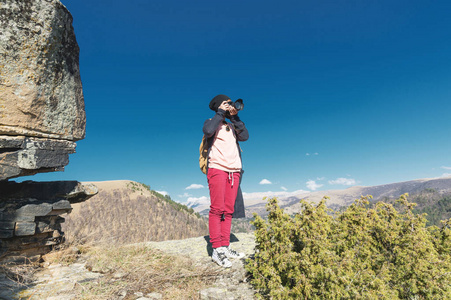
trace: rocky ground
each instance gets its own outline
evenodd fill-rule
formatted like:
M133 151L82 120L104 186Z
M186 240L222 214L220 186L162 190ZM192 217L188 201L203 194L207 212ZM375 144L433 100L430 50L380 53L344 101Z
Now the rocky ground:
M33 278L27 285L20 285L10 280L4 275L0 273L0 299L52 299L65 300L76 299L76 287L85 281L97 281L103 274L89 271L86 267L87 258L82 256L76 262L69 265L51 264L41 268L34 273ZM209 265L219 271L214 284L199 292L200 299L254 299L254 291L249 283L244 266L244 259L233 261L233 266L228 269L223 269L212 262L210 257L212 249L207 236L187 239L159 242L151 242L145 243L146 246L158 249L168 254L188 256L201 266ZM238 233L231 236L231 247L245 253L247 258L254 253L254 235L247 233ZM154 293L145 295L139 291L135 291L135 299L163 299L162 294Z
M209 288L199 292L202 299L216 299L220 300L237 299L254 299L254 292L248 281L244 265L244 259L232 261L234 265L229 269L224 269L217 278L215 284ZM210 256L212 251L211 244L207 243L208 237L200 237L177 241L151 242L146 244L168 253L179 255L186 255L191 257L200 264L211 264L212 268L222 269L212 262ZM253 233L238 233L231 236L231 247L237 251L245 253L247 258L254 253L255 241Z

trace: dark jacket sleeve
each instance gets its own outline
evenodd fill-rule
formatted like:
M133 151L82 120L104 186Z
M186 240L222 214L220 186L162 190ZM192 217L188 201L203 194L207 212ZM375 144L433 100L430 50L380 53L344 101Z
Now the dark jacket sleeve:
M246 128L244 123L242 122L238 116L239 115L235 115L231 117L231 121L234 126L236 134L237 134L237 140L240 141L244 141L248 140L249 136L249 134L247 128Z
M213 118L209 119L204 122L203 128L203 132L207 138L211 137L215 134L218 127L221 122L224 121L225 117L225 111L221 109L220 108Z

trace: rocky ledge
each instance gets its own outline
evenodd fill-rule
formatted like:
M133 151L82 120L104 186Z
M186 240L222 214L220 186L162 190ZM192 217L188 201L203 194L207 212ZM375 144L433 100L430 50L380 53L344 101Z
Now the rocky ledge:
M181 240L174 240L159 242L148 242L146 245L160 250L168 254L189 256L200 265L208 265L221 271L217 277L214 285L204 290L200 291L200 299L205 300L217 300L254 299L255 292L248 281L248 277L244 265L246 259L236 260L232 260L233 264L231 268L225 269L215 264L211 259L212 247L208 235L204 237L200 237ZM237 251L245 253L245 259L254 254L255 242L255 237L253 233L237 233L231 235L231 247Z
M69 162L69 155L75 152L76 141L83 139L85 135L86 115L79 66L79 49L72 24L73 19L66 7L58 0L0 0L0 208L0 261L32 259L62 241L61 223L65 220L59 215L72 211L70 202L86 199L96 193L96 189L73 182L34 183L30 182L20 183L8 182L9 179L45 172L62 171Z
M199 265L208 266L218 272L213 284L199 292L199 298L205 300L217 300L254 299L255 292L248 281L248 277L244 266L246 258L254 254L255 238L253 233L238 233L231 236L231 247L240 252L245 253L246 257L240 260L233 260L233 267L225 269L213 263L210 257L212 250L208 236L187 239L144 243L146 247L158 249L166 254L189 257ZM76 263L66 266L58 264L52 264L43 268L34 274L35 280L26 286L20 286L5 277L0 279L0 298L9 299L62 299L67 300L78 299L77 286L87 281L96 282L103 275L87 268L87 258L81 256ZM126 294L113 299L121 300L126 299L146 300L155 299L163 299L163 295L157 292L146 294L136 290L133 297Z
M97 188L91 184L83 184L76 181L30 182L19 183L6 181L0 182L0 259L1 263L12 262L21 262L40 259L40 256L48 252L54 246L62 242L64 234L61 230L61 225L64 221L62 214L69 213L72 209L71 204L86 200L97 193Z
M0 135L0 180L4 180L21 176L33 175L37 173L58 171L62 171L69 162L69 155L75 152L76 143L69 141L31 137L19 136L4 136Z

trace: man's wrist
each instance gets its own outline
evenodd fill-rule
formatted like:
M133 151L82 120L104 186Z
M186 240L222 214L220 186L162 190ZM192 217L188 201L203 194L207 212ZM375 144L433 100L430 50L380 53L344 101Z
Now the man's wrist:
M238 114L234 115L231 115L231 118L229 118L233 121L240 121L240 117L239 119Z

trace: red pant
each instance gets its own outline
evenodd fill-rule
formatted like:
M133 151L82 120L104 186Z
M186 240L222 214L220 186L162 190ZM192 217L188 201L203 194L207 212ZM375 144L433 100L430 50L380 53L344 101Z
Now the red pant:
M210 193L210 197L211 203L209 215L209 227L210 241L214 249L222 246L229 246L230 240L231 222L240 179L241 172L229 173L218 169L210 168L207 176Z

